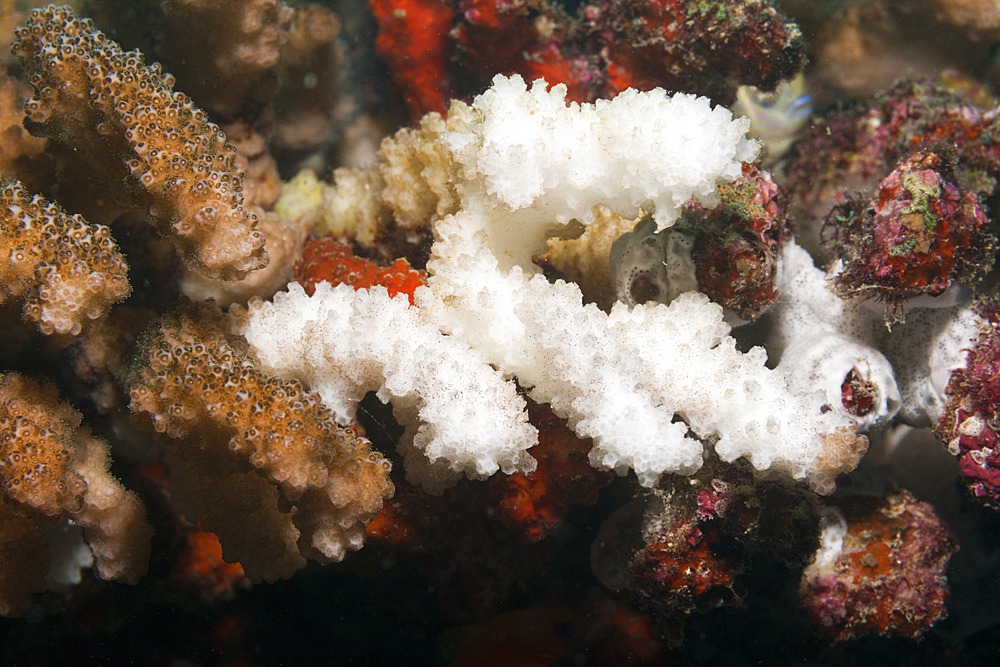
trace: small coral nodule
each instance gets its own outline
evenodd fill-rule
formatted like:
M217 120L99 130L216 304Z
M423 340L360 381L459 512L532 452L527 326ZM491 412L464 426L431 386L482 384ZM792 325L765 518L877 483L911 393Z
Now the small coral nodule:
M866 497L847 499L828 511L823 526L822 545L813 562L805 570L799 587L800 607L819 632L837 641L869 635L882 635L918 638L946 615L945 602L948 590L945 574L949 558L957 551L956 540L946 525L927 503L917 501L908 491L895 490L884 499Z
M919 151L910 156L880 183L877 193L869 203L852 201L835 207L827 221L835 232L843 268L832 280L838 292L845 299L876 299L894 307L917 296L939 296L955 283L974 283L992 264L996 245L988 230L988 220L976 194L961 189L949 158L937 152Z

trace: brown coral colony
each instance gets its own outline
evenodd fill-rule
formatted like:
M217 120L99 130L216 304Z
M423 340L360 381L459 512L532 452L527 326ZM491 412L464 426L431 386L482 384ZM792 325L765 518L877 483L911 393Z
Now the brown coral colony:
M30 21L16 32L12 50L27 70L35 95L25 103L26 125L35 136L46 137L61 174L75 174L74 183L86 192L67 192L64 196L90 220L109 223L125 212L136 211L149 217L161 234L172 236L187 261L208 278L238 279L268 263L262 235L256 231L256 217L242 207L242 173L235 167L236 150L226 142L225 135L185 95L173 92L173 77L162 73L158 64L146 67L139 52L124 52L86 20L77 18L68 7L50 7L32 12ZM88 204L92 191L102 193L99 205Z

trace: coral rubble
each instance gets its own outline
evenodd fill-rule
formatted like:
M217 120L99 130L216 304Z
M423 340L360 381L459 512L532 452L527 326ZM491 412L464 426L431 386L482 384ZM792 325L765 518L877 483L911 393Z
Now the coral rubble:
M978 302L973 309L978 317L978 335L972 343L963 366L952 371L946 390L947 400L935 425L935 432L959 460L963 475L973 494L994 506L1000 505L1000 450L997 445L997 412L1000 405L1000 387L998 383L1000 344L998 329L1000 322L1000 312L996 299Z
M839 641L871 634L918 637L944 616L947 587L944 574L949 559L957 549L953 535L928 504L919 502L908 492L896 490L883 499L862 498L842 502L829 512L823 531L822 546L815 559L804 572L799 591L802 609L820 631Z

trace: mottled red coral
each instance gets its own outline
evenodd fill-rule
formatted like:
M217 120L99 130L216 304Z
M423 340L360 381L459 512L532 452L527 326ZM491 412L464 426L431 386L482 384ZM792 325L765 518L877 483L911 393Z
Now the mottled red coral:
M801 608L819 632L837 641L869 635L887 635L917 638L946 615L945 602L948 590L945 574L948 561L957 548L954 536L927 503L919 502L906 491L894 490L885 498L857 498L838 502L847 527L842 546L831 563L813 564L804 572L799 591Z
M812 121L803 138L795 145L785 170L790 214L798 226L795 232L811 244L832 208L853 193L873 189L899 164L917 150L938 150L945 145L955 156L954 171L961 189L988 197L993 193L1000 173L1000 119L996 114L979 107L959 89L950 88L943 82L922 83L904 81L872 99L845 109L838 109Z
M775 483L756 481L748 468L711 461L694 476L665 478L649 498L634 501L620 508L603 524L591 549L591 566L603 584L615 590L627 590L644 606L665 618L676 618L689 613L737 603L745 596L744 574L762 555L793 567L803 564L818 546L818 518L812 498L798 489Z
M532 0L472 0L461 3L454 31L457 61L487 82L497 73L519 74L528 82L540 77L552 83L565 83L568 89L567 100L579 102L592 101L600 81L593 78L594 59L586 56L574 41L580 39L581 31L558 5Z
M861 377L856 368L852 368L844 379L841 388L841 404L848 413L857 417L863 417L871 413L875 399L879 392L877 385Z
M519 74L527 80L542 77L551 83L565 83L570 101L587 102L609 97L630 87L646 90L657 87L709 95L724 102L732 98L738 84L750 84L769 90L802 67L804 55L802 38L796 26L775 10L768 0L740 0L736 2L704 2L700 0L605 0L581 6L572 18L557 3L537 0L370 0L369 4L379 23L378 50L387 61L415 120L428 111L445 112L450 97L474 95L495 74Z
M1000 303L993 298L976 304L975 309L981 320L982 331L967 356L965 366L953 371L946 390L948 401L934 429L934 433L947 444L950 451L958 457L962 475L974 496L1000 510L1000 440L998 436L1000 419Z
M894 306L919 295L938 296L954 283L974 283L992 264L996 243L989 230L989 223L976 195L961 188L948 158L936 152L918 151L907 158L882 181L876 194L868 204L852 201L834 208L828 223L833 229L843 267L833 280L837 291L846 299L874 299Z
M369 260L355 256L347 243L327 237L310 241L303 250L301 261L296 265L295 272L296 280L302 284L307 294L312 294L317 282L325 281L335 285L346 283L357 289L367 288L377 285L385 286L390 297L400 293L406 294L412 305L414 290L427 282L424 272L412 269L406 259L397 259L389 267L379 267Z
M722 519L733 506L729 497L735 489L733 480L700 478L697 487L676 485L658 498L646 512L642 537L644 543L631 557L627 566L627 586L644 605L670 616L714 608L726 604L737 604L741 599L744 590L737 580L745 566L740 554L733 552L728 554L716 553L715 546L721 535Z
M708 2L700 0L610 0L596 5L615 37L608 39L610 86L616 92L630 86L644 91L656 86L705 94L725 102L739 84L752 85L769 91L799 68L804 59L804 45L797 26L782 15L766 0L742 0L735 2Z
M529 420L539 431L539 442L528 451L538 462L537 470L528 474L497 475L491 481L491 490L500 498L497 508L497 516L510 528L524 531L531 540L541 540L548 530L558 523L572 504L588 506L596 502L599 490L611 482L614 474L596 470L589 463L588 454L593 442L578 437L567 427L566 420L554 415L548 405L528 401Z
M699 290L715 301L732 310L742 319L751 320L772 304L777 297L775 282L778 254L789 232L786 214L786 200L769 173L753 164L743 164L743 174L731 184L720 186L721 205L708 211L694 203L688 205L680 224L696 237L692 253Z

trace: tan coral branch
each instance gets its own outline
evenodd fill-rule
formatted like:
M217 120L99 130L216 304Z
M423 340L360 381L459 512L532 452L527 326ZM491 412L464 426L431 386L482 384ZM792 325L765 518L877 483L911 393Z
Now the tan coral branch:
M106 226L89 224L79 215L70 216L59 207L46 201L40 196L30 197L20 183L7 183L0 176L0 303L13 299L25 299L24 314L26 320L37 323L43 333L78 334L85 322L103 316L114 302L124 299L130 292L127 276L127 266Z
M153 220L161 233L173 236L187 261L208 278L237 279L267 263L263 237L256 229L256 217L242 206L243 173L237 168L235 149L227 143L224 133L184 95L173 91L173 77L162 73L157 63L146 67L139 51L125 52L94 28L90 20L77 18L68 7L49 7L32 11L28 24L18 29L12 49L29 75L35 96L25 104L26 126L34 135L48 137L48 151L56 157L65 200L91 220L110 222L126 211L138 211Z
M337 425L330 411L298 382L279 380L260 371L243 338L228 333L229 319L213 304L186 305L163 317L140 349L131 383L132 408L138 422L170 437L162 441L182 508L198 515L206 528L218 533L227 559L239 560L251 580L285 578L304 565L304 556L324 561L341 561L346 550L360 548L364 535L363 523L372 519L394 490L388 476L390 465L366 440ZM293 513L281 512L279 505L294 506Z
M57 518L82 526L95 558L98 574L105 579L121 579L134 584L147 570L152 532L141 503L135 494L124 489L109 473L108 446L80 425L82 415L66 403L61 403L55 387L12 373L0 375L0 615L20 615L29 604L32 594L45 589L44 577L49 567L49 544L40 526Z

